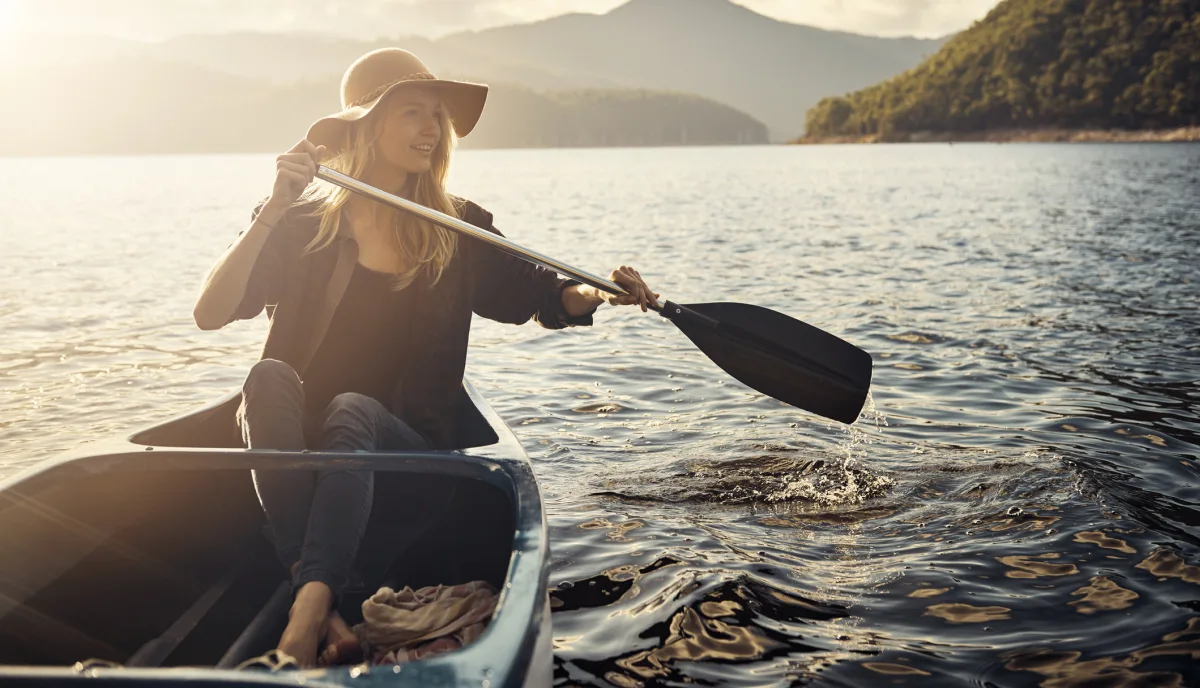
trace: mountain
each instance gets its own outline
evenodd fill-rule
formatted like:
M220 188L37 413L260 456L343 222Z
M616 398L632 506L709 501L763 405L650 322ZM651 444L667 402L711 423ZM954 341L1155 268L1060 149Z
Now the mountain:
M766 122L777 140L799 133L799 115L824 96L866 86L913 66L940 46L940 40L878 38L830 31L774 20L726 0L632 0L603 15L571 14L533 23L450 35L437 42L504 61L547 67L580 75L583 79L607 79L619 85L690 92L731 105Z
M337 110L338 77L331 76L287 86L271 85L258 80L121 48L90 59L61 59L34 64L26 61L20 70L8 70L0 74L0 155L146 154L165 153L282 152L295 143L315 119ZM766 126L749 115L710 100L686 94L630 90L579 90L539 92L516 85L493 84L487 113L471 137L463 140L464 147L612 146L767 143Z
M340 75L355 57L387 43L412 50L436 72L471 76L489 82L519 84L533 89L626 88L688 92L722 102L766 122L775 141L800 134L802 114L823 97L867 86L915 66L942 45L945 39L879 38L825 30L775 20L726 0L633 0L604 14L569 14L538 22L449 35L437 40L404 35L385 42L361 42L339 38L290 34L195 35L159 43L156 54L225 72L279 84ZM403 26L402 17L380 19Z
M493 86L488 105L489 112L469 138L462 140L466 147L569 147L736 144L764 144L768 142L767 129L763 123L733 108L699 96L670 92L624 89L592 89L540 92L513 86Z
M614 80L588 78L544 65L534 65L481 53L466 47L453 46L421 37L407 36L385 41L363 42L338 37L289 34L236 33L221 35L189 35L165 41L154 47L154 55L189 62L209 68L278 85L286 85L300 81L340 76L351 63L362 54L381 47L400 46L416 54L438 74L470 75L475 79L487 82L513 83L540 90L591 87L607 88L621 86Z
M1047 127L1073 129L1147 129L1200 125L1200 0L1005 0L974 26L950 40L938 53L917 67L880 84L845 96L826 98L807 113L808 136L849 136L876 135L884 139L903 139L917 132L970 132Z
M8 37L0 43L0 61L21 67L0 72L0 154L273 151L290 146L313 119L337 109L339 77L354 58L383 44L408 47L441 75L489 82L493 87L489 107L476 134L464 141L465 146L562 145L650 145L680 143L753 143L798 134L800 114L822 96L868 85L916 64L941 41L865 37L776 21L726 0L633 0L605 14L573 14L533 23L451 35L437 40L416 37L370 42L321 35L249 33L184 36L156 43L62 36ZM400 15L379 19L402 27L402 10ZM31 108L28 103L53 103L53 107Z

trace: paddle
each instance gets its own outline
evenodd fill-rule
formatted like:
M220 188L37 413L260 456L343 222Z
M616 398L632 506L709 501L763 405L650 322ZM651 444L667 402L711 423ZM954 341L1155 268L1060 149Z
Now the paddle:
M712 361L742 383L783 402L843 423L852 423L858 418L870 387L873 361L868 353L831 334L780 313L762 307L738 303L675 304L668 301L655 310L676 325ZM317 178L418 216L444 228L481 240L508 254L542 266L612 294L624 295L628 293L615 283L530 250L493 233L408 200L383 191L324 166L318 166Z

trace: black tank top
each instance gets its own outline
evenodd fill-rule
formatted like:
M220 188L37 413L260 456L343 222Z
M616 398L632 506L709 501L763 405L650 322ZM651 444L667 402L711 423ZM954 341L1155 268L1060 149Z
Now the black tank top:
M376 272L358 263L323 341L307 369L303 382L310 442L316 441L325 418L325 410L334 397L345 392L355 392L376 399L386 408L392 408L394 388L410 355L412 343L411 329L414 300L418 298L420 278L399 292L393 290L390 275Z

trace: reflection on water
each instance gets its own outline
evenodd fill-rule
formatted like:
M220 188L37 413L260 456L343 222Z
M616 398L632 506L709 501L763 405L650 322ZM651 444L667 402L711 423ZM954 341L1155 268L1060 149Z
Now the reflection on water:
M556 680L561 685L638 686L665 685L1200 685L1200 348L1200 146L932 146L466 152L456 161L455 189L495 212L502 231L529 245L595 272L632 262L663 295L682 303L731 300L775 307L871 350L876 366L871 404L853 429L826 422L749 391L717 370L666 321L627 310L601 310L595 329L552 332L477 321L468 372L524 441L543 487L551 528ZM238 230L270 178L271 156L71 160L79 186L61 193L62 160L0 161L0 307L7 335L0 343L0 460L6 473L87 439L127 431L211 400L239 385L266 332L262 320L204 334L190 323L191 300L202 272Z

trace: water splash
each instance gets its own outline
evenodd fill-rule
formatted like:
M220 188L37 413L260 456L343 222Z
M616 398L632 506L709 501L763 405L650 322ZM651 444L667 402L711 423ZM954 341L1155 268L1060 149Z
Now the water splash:
M825 507L861 504L867 500L882 497L896 484L891 477L874 473L864 465L867 454L867 446L873 444L876 436L887 426L887 418L876 406L872 396L869 391L859 420L874 422L875 434L862 430L858 423L844 427L844 433L838 445L840 456L838 460L822 466L821 470L802 473L789 480L782 488L767 496L765 500L772 503L806 501Z

